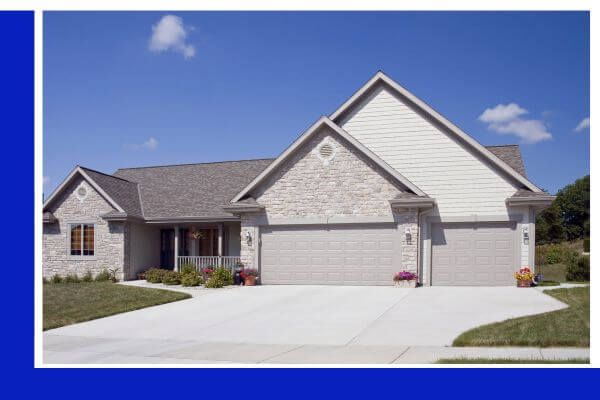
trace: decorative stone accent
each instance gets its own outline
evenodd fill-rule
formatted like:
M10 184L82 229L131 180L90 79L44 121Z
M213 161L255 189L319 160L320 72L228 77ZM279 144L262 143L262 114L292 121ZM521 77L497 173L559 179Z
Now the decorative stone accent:
M81 176L73 181L54 202L49 209L59 221L52 224L44 224L43 228L42 251L42 262L43 276L49 278L56 273L62 276L70 274L84 275L88 270L94 275L106 269L117 269L117 275L119 279L123 279L123 272L126 266L125 241L127 229L126 223L120 222L106 222L99 216L112 210L112 206L98 193L89 184L85 183L87 191L84 200L79 200L76 191L84 180ZM76 257L70 256L70 246L68 242L69 223L94 223L95 229L95 255L88 257Z

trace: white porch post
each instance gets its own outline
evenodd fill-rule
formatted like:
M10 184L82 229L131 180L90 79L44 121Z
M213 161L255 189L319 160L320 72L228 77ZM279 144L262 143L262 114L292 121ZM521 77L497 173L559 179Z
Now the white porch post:
M224 224L220 223L218 225L218 248L219 264L221 264L221 258L223 255L223 225Z
M175 232L174 241L174 270L177 271L179 270L178 260L179 252L179 247L180 233L179 226L176 225L174 228Z

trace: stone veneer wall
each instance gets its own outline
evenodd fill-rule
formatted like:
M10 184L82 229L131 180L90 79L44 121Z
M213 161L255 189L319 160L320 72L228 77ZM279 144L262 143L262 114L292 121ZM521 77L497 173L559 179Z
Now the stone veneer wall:
M416 210L405 210L394 214L388 201L403 191L374 163L336 134L332 134L325 130L318 133L312 138L252 193L253 197L266 208L264 214L250 213L241 215L241 259L246 267L255 267L257 247L258 226L268 218L381 217L386 216L393 217L398 225L398 234L402 236L402 267L417 273L418 218ZM318 147L325 139L334 146L335 155L326 166L317 154ZM254 238L252 245L246 244L245 235L249 230ZM411 240L408 244L405 239L405 231L408 226L411 232Z
M114 209L112 206L86 182L88 193L87 197L82 201L77 198L75 191L84 179L80 177L72 182L54 202L49 209L59 221L52 224L44 224L42 244L42 262L43 276L48 278L55 274L61 275L74 274L81 276L90 270L94 275L105 269L117 269L119 279L123 279L123 272L126 265L126 253L125 238L127 227L125 223L119 222L108 223L99 216ZM68 223L91 223L95 223L95 256L87 258L76 258L69 255L68 233Z

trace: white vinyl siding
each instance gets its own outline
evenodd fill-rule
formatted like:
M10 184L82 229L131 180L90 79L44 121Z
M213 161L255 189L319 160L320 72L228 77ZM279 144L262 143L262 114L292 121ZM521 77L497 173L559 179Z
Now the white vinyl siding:
M379 87L350 114L341 121L341 126L354 137L431 197L436 198L440 216L491 215L509 215L504 200L514 194L517 188L487 163L405 104L383 87Z

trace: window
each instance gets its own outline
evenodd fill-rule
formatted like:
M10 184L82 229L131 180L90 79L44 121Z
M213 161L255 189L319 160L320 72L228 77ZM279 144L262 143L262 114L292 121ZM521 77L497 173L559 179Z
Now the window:
M74 256L94 256L94 224L70 224L70 254Z

